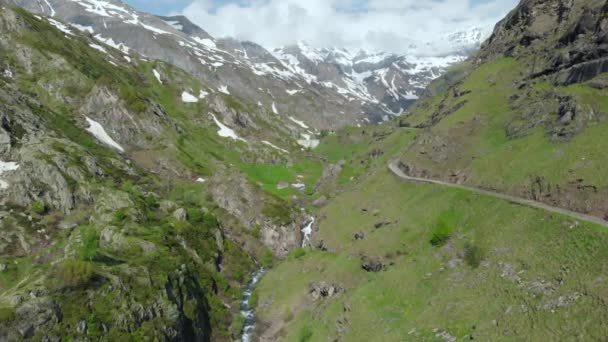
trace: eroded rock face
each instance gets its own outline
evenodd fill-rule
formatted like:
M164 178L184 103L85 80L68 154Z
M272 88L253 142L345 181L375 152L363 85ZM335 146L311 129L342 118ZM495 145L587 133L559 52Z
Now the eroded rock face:
M306 222L306 217L300 213L290 209L289 204L280 202L275 199L269 198L247 180L245 176L235 171L226 170L220 177L216 176L210 182L211 191L215 202L238 220L242 227L249 230L259 227L260 231L260 239L264 245L271 249L276 256L281 257L286 256L289 251L301 246L302 240L301 228ZM291 211L289 221L277 222L276 218L267 216L268 208L273 205L284 206L284 210Z
M550 77L555 83L565 85L587 81L608 70L607 51L608 23L606 19L608 5L601 2L562 0L543 1L537 0L527 0L521 2L505 19L498 24L492 36L482 48L477 62L483 62L501 55L515 57L521 60L534 57L527 65L529 76L533 78L544 76Z

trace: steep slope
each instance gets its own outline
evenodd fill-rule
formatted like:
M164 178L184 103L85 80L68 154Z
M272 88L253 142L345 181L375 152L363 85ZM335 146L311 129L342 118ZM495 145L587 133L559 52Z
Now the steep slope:
M243 320L239 311L240 294L251 272L300 245L307 216L300 208L309 195L293 186L280 190L268 184L260 164L292 164L283 169L282 180L313 187L322 164L307 160L288 130L261 107L219 92L183 70L104 43L57 20L2 6L0 12L0 195L0 340L108 339L149 338L178 341L233 340L240 336Z
M478 66L472 66L456 85L417 107L404 122L417 127L427 127L416 142L401 157L403 169L411 174L457 182L501 191L604 218L608 213L608 185L601 169L607 162L604 135L608 110L605 60L607 27L605 16L607 7L605 1L583 1L574 3L555 1L546 2L524 1L504 20L500 23L475 60Z
M462 59L476 49L485 35L485 30L474 28L467 31L445 34L449 47L444 57L413 59L409 57L373 53L361 54L337 50L321 52L328 57L320 66L314 66L317 60L308 60L300 52L291 48L272 54L257 44L226 39L217 40L182 16L172 17L157 17L139 12L118 0L10 0L30 11L54 17L90 34L100 41L119 48L126 54L133 50L143 56L167 62L179 67L210 85L212 91L226 92L250 102L257 103L270 113L275 113L292 132L295 137L301 134L314 135L315 130L330 129L367 122L380 122L405 110L422 91L429 81L443 72L448 64ZM409 44L413 52L432 46L431 42L419 42L420 47ZM292 121L291 116L311 128L311 132Z
M608 258L604 248L608 236L603 226L460 189L404 181L386 170L387 162L397 158L403 171L413 176L434 179L507 193L607 219L605 132L608 94L604 67L607 1L545 1L525 0L495 28L495 32L475 57L434 82L428 91L432 96L417 103L400 119L380 126L343 130L324 139L318 152L329 159L342 159L343 168L337 178L347 185L340 191L329 191L316 216L320 219L312 237L315 248L299 250L265 276L258 290L258 312L263 323L258 332L264 340L341 340L345 341L460 340L577 340L602 341L608 333L602 321L606 318L606 283L602 275ZM277 290L275 283L286 284Z
M290 128L297 139L301 132L312 136L307 130L288 119L291 115L313 130L340 127L365 117L377 121L381 117L364 113L358 103L351 103L337 91L328 91L317 85L309 85L267 53L266 58L251 60L248 55L264 49L251 43L219 42L183 17L172 18L152 16L138 11L117 0L98 1L86 0L10 0L30 11L53 17L91 34L96 39L119 48L128 56L130 50L144 57L164 61L177 66L209 85L211 92L228 93L234 96L257 104L270 114L277 114L277 119L282 120L284 125ZM301 90L296 94L290 94L285 90Z

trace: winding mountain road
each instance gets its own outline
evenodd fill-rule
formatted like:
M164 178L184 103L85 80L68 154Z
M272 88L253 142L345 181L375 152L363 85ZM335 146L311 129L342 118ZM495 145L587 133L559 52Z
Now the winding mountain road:
M565 209L555 207L539 202L508 195L496 192L481 189L442 181L408 176L398 167L398 161L394 161L388 164L389 170L399 178L415 182L433 184L469 191L476 193L485 195L504 200L514 203L530 207L565 215L584 221L590 222L608 228L608 222L598 217L579 213Z

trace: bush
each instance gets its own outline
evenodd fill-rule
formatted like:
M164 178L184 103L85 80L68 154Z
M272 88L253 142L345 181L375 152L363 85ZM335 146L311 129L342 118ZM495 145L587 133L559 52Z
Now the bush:
M441 221L436 225L436 226L432 234L430 241L429 241L432 246L439 247L444 245L450 238L452 234L452 230L449 225Z
M39 215L44 215L47 211L47 207L44 201L40 200L37 200L33 202L31 208L33 212Z
M92 265L88 262L77 260L67 260L56 266L52 276L55 287L60 289L67 288L73 289L85 287L93 280L94 272Z
M289 258L292 259L299 259L306 255L306 250L303 248L296 248L290 253Z
M468 242L465 245L465 260L467 264L473 268L478 268L482 261L484 256L482 255L484 254L481 248Z
M313 332L309 326L304 326L300 331L298 340L301 342L306 342L312 340Z
M100 238L99 234L95 228L89 227L84 227L82 230L82 244L80 252L80 257L84 260L88 261L92 261L98 256L99 252L99 242Z
M260 259L260 263L261 263L263 267L267 268L271 268L274 262L274 257L271 251L270 250L266 250L263 254Z
M121 223L125 221L127 219L128 215L128 209L126 208L121 208L117 210L114 215L114 223Z
M258 224L257 223L251 231L252 236L257 239L259 239L261 236L261 226Z
M154 209L158 207L158 201L157 197L151 194L147 196L146 196L144 200L145 200L146 206L151 209Z

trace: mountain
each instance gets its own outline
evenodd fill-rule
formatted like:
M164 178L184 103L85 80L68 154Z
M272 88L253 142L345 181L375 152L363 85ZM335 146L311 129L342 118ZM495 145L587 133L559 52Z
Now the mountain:
M254 99L269 111L279 113L285 124L292 126L294 135L313 134L292 123L292 117L317 130L336 128L357 123L380 122L392 116L400 114L422 93L422 88L443 72L447 66L465 58L484 37L478 29L445 36L454 55L432 58L414 58L381 53L359 52L354 53L336 49L321 51L310 51L302 45L283 49L270 53L257 44L226 39L217 40L182 16L172 17L157 17L142 13L117 0L100 1L86 0L11 0L30 11L54 17L88 33L101 42L120 49L128 56L132 51L146 58L160 60L176 65L211 85L214 91L226 88L231 95L241 98Z
M608 259L606 228L608 224L608 181L604 171L608 162L606 133L608 129L608 70L605 65L608 32L607 1L523 0L497 27L474 56L431 83L427 97L417 102L402 117L379 126L344 129L322 140L318 151L332 161L339 161L354 183L335 194L320 208L312 242L317 248L300 251L265 275L257 289L261 340L414 341L604 340L608 333L604 323L607 284L601 275Z
M324 166L319 160L307 159L287 127L259 105L234 98L174 65L146 58L108 39L105 45L87 29L81 30L52 18L3 4L0 8L0 241L0 340L129 339L153 338L171 341L233 340L240 337L243 325L239 308L242 293L251 273L262 265L266 267L303 243L302 228L310 218L302 209ZM277 181L267 175L267 165L281 165L280 179L288 187L277 190ZM113 21L105 19L110 30Z
M301 44L271 52L254 43L215 38L183 17L153 17L113 0L0 0L0 341L36 340L294 341L513 340L605 340L608 249L607 220L608 207L607 151L608 75L605 58L608 30L606 1L523 0L494 30L473 57L451 67L438 78L425 50L446 46L445 57L466 55L484 31L474 29L445 35L453 44L407 41L413 52L403 56L335 48L315 49ZM429 61L418 82L431 82L402 116L383 122L386 112L404 109L413 76L409 73ZM365 103L359 96L377 97Z
M388 120L389 117L401 115L409 106L423 94L424 90L429 83L440 75L451 65L467 58L466 54L441 57L413 57L379 52L361 51L355 52L336 48L314 49L302 42L296 45L274 50L273 54L294 73L299 75L310 84L319 84L326 88L333 89L347 97L349 101L358 101L371 112L383 113L383 119Z

